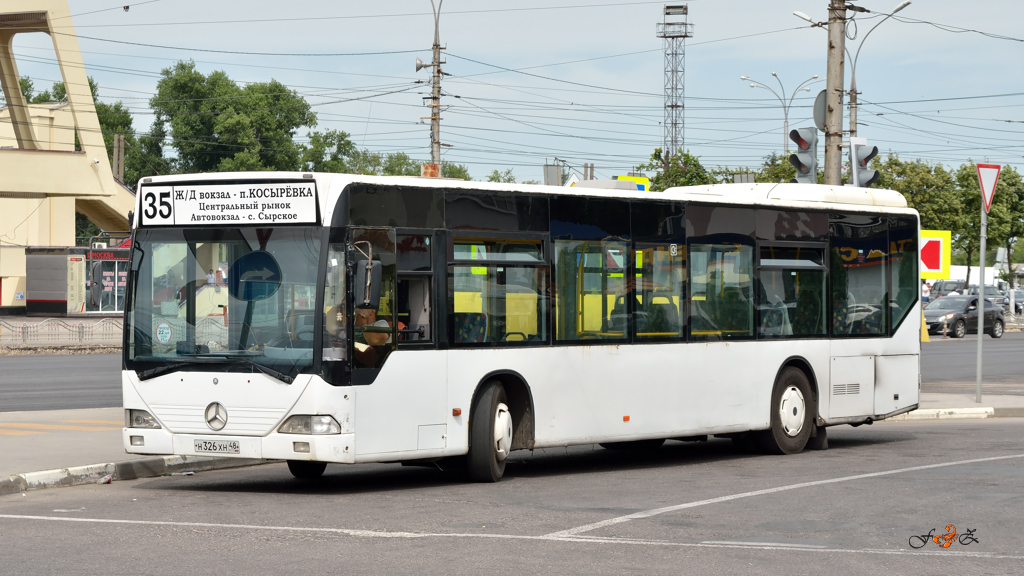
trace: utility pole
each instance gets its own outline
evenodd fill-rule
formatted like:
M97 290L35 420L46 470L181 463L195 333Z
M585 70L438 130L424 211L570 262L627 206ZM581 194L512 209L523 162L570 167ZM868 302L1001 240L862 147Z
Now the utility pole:
M828 185L841 185L843 118L842 97L844 90L844 69L846 8L844 0L831 0L829 8L828 33L828 50L826 88L826 125L824 171L824 183Z
M433 57L431 65L432 69L432 87L430 108L431 112L429 118L431 122L431 163L421 165L421 177L441 177L440 137L441 87L441 79L444 74L441 69L441 59L440 55L441 47L439 39L439 22L440 10L443 0L439 0L435 7L434 0L431 0L435 26L434 35L434 40L432 48ZM426 65L417 57L416 62L416 71L422 69Z

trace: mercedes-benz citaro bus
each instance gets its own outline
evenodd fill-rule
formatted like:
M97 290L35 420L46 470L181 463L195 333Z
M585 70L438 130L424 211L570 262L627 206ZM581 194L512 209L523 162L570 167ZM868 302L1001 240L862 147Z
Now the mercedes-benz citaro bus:
M921 321L918 263L919 215L894 191L804 184L721 184L654 192L334 174L265 172L180 175L142 179L137 192L123 349L124 448L134 454L221 456L286 460L295 477L317 477L328 463L389 462L459 464L477 481L499 481L510 451L595 443L614 449L654 449L666 440L701 440L713 435L782 455L827 446L826 426L871 423L918 407Z

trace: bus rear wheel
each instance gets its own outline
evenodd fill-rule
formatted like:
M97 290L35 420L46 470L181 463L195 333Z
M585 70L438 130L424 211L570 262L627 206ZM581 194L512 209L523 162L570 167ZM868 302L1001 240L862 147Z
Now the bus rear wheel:
M496 381L489 381L474 402L471 413L470 445L467 457L467 472L470 480L478 482L498 482L504 474L507 457L510 451L513 434L512 418L508 407L506 394L503 385Z
M294 477L302 479L312 479L319 478L324 472L326 468L326 463L322 462L305 461L297 460L288 460L287 463L289 470Z
M802 370L791 366L782 371L773 389L771 408L771 428L758 434L758 443L765 452L773 454L793 454L802 451L809 440L814 418L817 412L807 377Z

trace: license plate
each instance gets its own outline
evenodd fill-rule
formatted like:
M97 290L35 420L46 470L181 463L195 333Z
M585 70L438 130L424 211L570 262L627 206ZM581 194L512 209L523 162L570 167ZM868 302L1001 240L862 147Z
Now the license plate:
M238 454L240 451L240 443L236 440L225 441L221 440L204 440L196 439L194 442L194 451L198 453L221 453Z

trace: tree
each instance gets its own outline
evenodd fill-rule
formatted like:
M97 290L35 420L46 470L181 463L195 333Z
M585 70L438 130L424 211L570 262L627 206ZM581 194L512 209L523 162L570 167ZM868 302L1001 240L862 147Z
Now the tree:
M655 175L650 179L652 191L663 191L674 186L690 186L712 184L716 183L715 176L701 165L698 157L693 156L688 152L684 153L680 150L678 155L663 155L661 148L656 148L647 164L643 164L638 167L641 171L655 171Z
M176 168L184 172L271 170L296 170L301 169L304 149L292 140L299 127L316 126L316 116L303 98L275 80L240 87L221 70L205 75L196 70L194 62L179 61L174 66L163 70L150 104L155 114L153 132L170 131L171 145L177 152Z
M796 177L796 169L789 163L788 159L774 152L765 157L760 170L754 172L754 181L760 183L771 183L788 182Z
M960 228L959 219L963 215L962 198L957 192L956 185L952 174L941 164L931 164L922 160L902 161L897 154L889 153L885 159L871 165L881 173L875 187L891 189L901 193L906 199L909 206L916 209L920 214L922 229L952 230Z
M324 133L314 132L309 134L309 143L302 148L302 169L306 171L336 173L349 173L355 171L351 163L358 151L351 141L348 133L341 131L329 130Z
M442 162L442 177L446 178L466 180L472 180L467 166L460 164L456 164L448 162Z
M508 169L503 172L499 172L496 168L487 178L487 182L510 183L515 183L516 179L513 173L512 169Z

